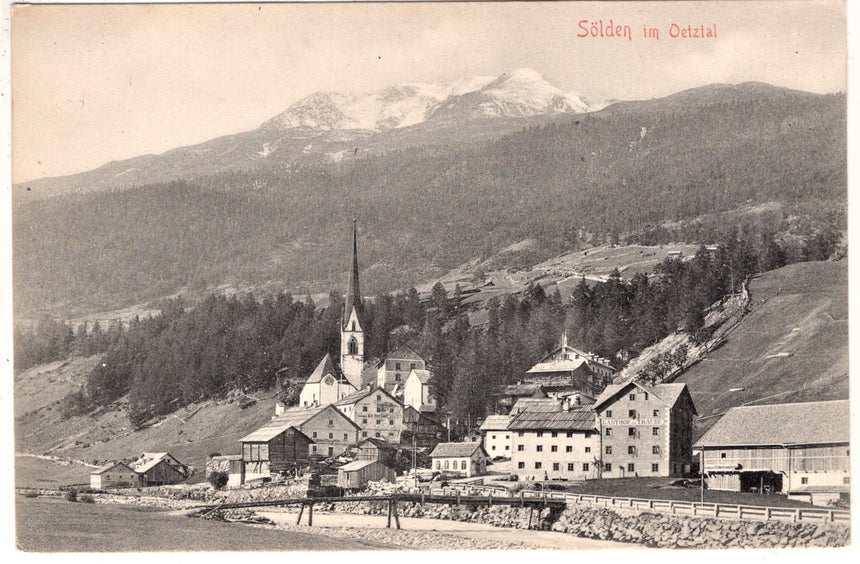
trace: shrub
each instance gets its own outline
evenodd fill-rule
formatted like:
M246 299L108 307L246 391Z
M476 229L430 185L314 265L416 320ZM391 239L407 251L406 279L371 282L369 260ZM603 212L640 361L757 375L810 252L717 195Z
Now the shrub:
M83 503L89 503L91 504L95 502L95 501L92 495L86 494L82 494L77 500Z
M24 497L29 498L35 498L39 497L39 493L35 491L29 491L24 494Z
M208 480L212 487L216 489L223 489L227 485L229 478L229 473L222 471L215 471L208 476Z
M66 492L65 499L70 502L75 502L78 500L77 491L78 490L72 489L71 489Z

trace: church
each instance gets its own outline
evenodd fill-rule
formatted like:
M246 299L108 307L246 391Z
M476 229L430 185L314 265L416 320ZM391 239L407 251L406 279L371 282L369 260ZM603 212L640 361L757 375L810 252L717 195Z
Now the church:
M402 404L406 381L413 371L427 372L425 379L429 378L424 359L406 345L399 346L379 361L366 362L365 351L365 314L360 290L357 251L357 231L354 219L352 255L343 314L341 321L341 343L339 365L328 353L320 362L304 384L299 397L299 405L303 407L336 404L360 392L381 387L387 395L392 394ZM435 408L435 402L426 390L420 399L410 403L418 403L414 407L420 411L424 402ZM402 417L398 417L398 424L402 424Z
M343 316L341 322L341 339L340 362L338 367L329 354L324 357L305 383L299 396L299 405L307 407L335 403L359 391L362 387L362 372L364 368L364 321L363 306L359 284L359 274L357 252L357 232L355 220L353 220L353 239L352 258Z

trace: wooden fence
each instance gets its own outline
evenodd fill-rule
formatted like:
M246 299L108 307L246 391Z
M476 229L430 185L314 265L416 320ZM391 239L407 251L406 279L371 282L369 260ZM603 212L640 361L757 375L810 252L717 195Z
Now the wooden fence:
M850 523L850 511L829 509L807 508L784 508L757 506L724 504L636 498L620 498L605 496L547 491L521 490L516 497L551 499L563 499L569 504L632 510L648 511L673 515L683 515L724 519L799 522L821 522ZM514 497L515 495L504 487L468 485L470 486L451 486L439 489L431 489L429 494L450 495L456 491L465 492L469 495L490 495L494 497Z

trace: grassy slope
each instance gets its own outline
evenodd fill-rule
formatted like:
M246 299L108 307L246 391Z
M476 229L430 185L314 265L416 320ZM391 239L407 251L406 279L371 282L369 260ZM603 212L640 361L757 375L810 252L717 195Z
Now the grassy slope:
M700 416L697 426L696 439L718 420L717 416L730 408L752 402L766 404L848 398L848 298L847 261L799 263L766 273L751 282L752 307L750 312L728 337L726 343L676 380L687 383ZM731 393L730 388L744 388Z

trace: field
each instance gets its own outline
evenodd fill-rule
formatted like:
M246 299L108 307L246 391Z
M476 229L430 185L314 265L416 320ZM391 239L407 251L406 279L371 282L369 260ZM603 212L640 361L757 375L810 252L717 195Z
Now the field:
M293 550L297 551L389 549L393 547L358 540L342 539L307 533L245 526L214 521L195 519L162 511L147 510L131 506L73 503L64 500L41 498L29 499L18 496L16 500L16 544L19 549L30 552L115 552L224 550L229 551L251 551Z

